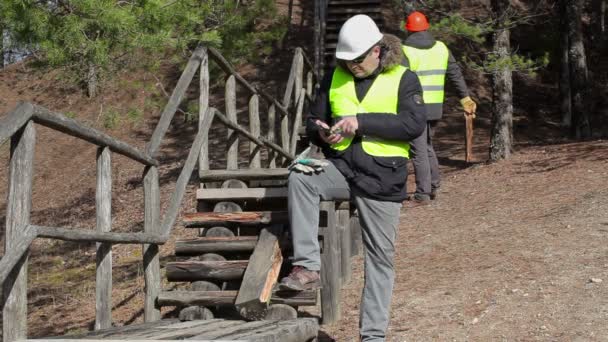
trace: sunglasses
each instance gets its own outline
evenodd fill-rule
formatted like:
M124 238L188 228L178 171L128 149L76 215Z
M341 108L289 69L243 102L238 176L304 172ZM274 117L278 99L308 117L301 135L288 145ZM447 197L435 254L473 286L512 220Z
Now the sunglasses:
M360 56L352 60L346 61L344 62L355 64L361 64L369 55L373 48L373 47Z

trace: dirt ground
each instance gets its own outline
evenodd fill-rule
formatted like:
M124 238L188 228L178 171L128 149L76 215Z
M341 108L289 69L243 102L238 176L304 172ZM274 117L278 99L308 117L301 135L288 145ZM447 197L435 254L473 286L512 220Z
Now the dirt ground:
M457 99L450 97L445 118L438 127L435 137L443 178L440 196L429 206L402 210L395 265L397 271L388 341L608 341L608 255L606 245L608 234L608 141L571 142L559 138L559 116L554 107L556 89L532 83L525 87L516 79L515 97L539 100L536 108L515 106L515 153L511 160L485 165L489 140L489 100L484 82L473 83L480 106L475 139L476 165L464 164L462 114L455 110ZM28 301L28 334L31 338L80 332L91 329L94 321L95 246L38 239L31 248ZM145 104L160 82L168 90L172 81L139 74L128 77L129 84L116 84L94 101L84 98L75 89L57 87L51 74L36 73L21 66L0 71L0 113L6 113L20 100L31 100L57 111L73 113L77 119L99 128L110 104L135 103L145 109L142 119L123 122L109 130L110 134L142 148L156 123L155 118L162 106ZM35 224L94 229L95 147L44 129L39 129L36 156L32 219ZM113 247L113 318L115 326L143 322L143 276L140 245ZM115 231L139 231L142 227L141 167L120 157L113 158L114 187L113 210ZM176 119L161 150L161 181L162 203L166 205L194 132L194 124ZM353 260L353 280L345 285L342 296L342 319L337 323L322 327L320 340L353 341L357 339L358 303L363 280L362 257ZM175 238L191 237L195 234L177 225L172 238L162 249L162 264L172 261ZM6 189L8 172L8 143L0 146L0 189ZM188 189L183 211L194 211L194 181ZM6 198L0 197L0 226L4 227ZM164 283L162 288L169 289L176 285ZM170 309L165 309L165 317L173 314ZM289 68L288 61L279 67Z

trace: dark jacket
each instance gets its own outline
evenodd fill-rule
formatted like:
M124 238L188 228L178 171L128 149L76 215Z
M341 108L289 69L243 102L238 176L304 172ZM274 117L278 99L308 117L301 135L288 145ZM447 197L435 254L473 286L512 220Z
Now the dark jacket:
M376 157L369 155L363 151L361 141L362 135L394 140L411 141L422 133L426 124L425 108L422 99L422 90L417 76L409 70L404 73L400 82L398 96L397 115L388 113L373 113L357 114L359 127L356 136L350 146L344 151L335 151L318 136L318 126L314 123L318 119L327 123L331 126L334 124L329 101L329 91L333 74L332 69L323 80L306 122L307 134L315 144L321 147L327 159L332 162L345 177L355 192L361 195L378 200L400 202L406 198L405 183L407 172L407 159L402 157ZM384 48L381 57L381 66L375 73L364 79L355 79L355 86L357 97L361 101L369 90L377 75L383 70L402 63L403 59L400 40L396 36L385 35L383 42Z
M469 95L468 89L460 68L451 52L449 52L447 71L447 77L455 87L457 92L461 99ZM432 34L427 31L412 32L402 44L419 49L430 49L435 45L436 41ZM427 110L427 116L428 120L437 120L441 119L442 115L443 104L426 104ZM409 67L409 62L406 56L404 65Z

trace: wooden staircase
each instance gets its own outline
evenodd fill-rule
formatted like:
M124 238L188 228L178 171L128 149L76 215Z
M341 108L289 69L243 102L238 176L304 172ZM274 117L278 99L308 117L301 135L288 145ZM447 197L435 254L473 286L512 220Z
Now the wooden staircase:
M382 31L384 27L384 19L382 13L382 0L330 0L327 4L324 35L324 46L323 55L325 62L325 69L335 66L335 51L337 44L338 36L340 29L345 21L351 17L358 14L365 14L371 17Z

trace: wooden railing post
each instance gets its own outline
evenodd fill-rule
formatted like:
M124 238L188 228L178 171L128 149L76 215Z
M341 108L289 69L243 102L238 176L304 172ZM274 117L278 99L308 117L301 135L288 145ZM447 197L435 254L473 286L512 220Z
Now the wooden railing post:
M225 90L225 105L226 115L229 120L237 124L236 94L236 83L234 75L230 75L226 81ZM236 131L228 128L228 138L227 161L227 170L233 170L238 169L238 135Z
M29 224L31 208L31 202L34 152L35 148L35 129L33 121L29 121L24 128L12 136L11 147L9 186L6 219L5 251L9 251L12 247L17 245L25 233L25 229ZM10 273L3 285L3 342L10 342L27 339L27 269L28 253L26 252Z
M111 327L111 314L112 302L111 298L112 288L112 245L109 243L96 243L96 309L95 330L104 329ZM112 181L111 152L109 147L99 147L97 151L97 173L96 196L96 231L101 233L111 231L111 226L112 216L111 211Z
M268 111L268 131L267 138L270 142L275 143L275 131L277 122L276 121L276 108L274 104L270 104ZM268 168L276 168L276 160L277 154L272 149L268 149Z
M161 279L159 255L159 247L155 244L143 244L143 251L144 277L145 283L144 314L145 323L160 320L161 316L156 300L161 290ZM160 233L160 197L158 169L154 166L150 166L145 169L144 174L144 204L145 208L144 225L144 231L147 233L152 233L156 234Z
M249 103L249 115L250 131L253 136L260 137L260 128L259 105L259 98L257 94L251 96ZM253 142L250 142L250 168L261 168L260 146L259 146Z
M297 143L299 139L299 130L301 126L302 120L302 115L304 106L305 98L305 89L302 88L299 92L299 97L297 101L297 105L296 112L294 120L293 125L291 140L291 145L289 151L290 153L295 155L296 151Z
M209 64L208 66L209 58L208 53L205 47L202 52L200 70L200 85L199 108L199 130L200 130L209 106L209 86L210 82L209 77ZM199 177L202 177L205 171L209 170L209 153L208 136L205 136L205 140L203 143L199 156Z

